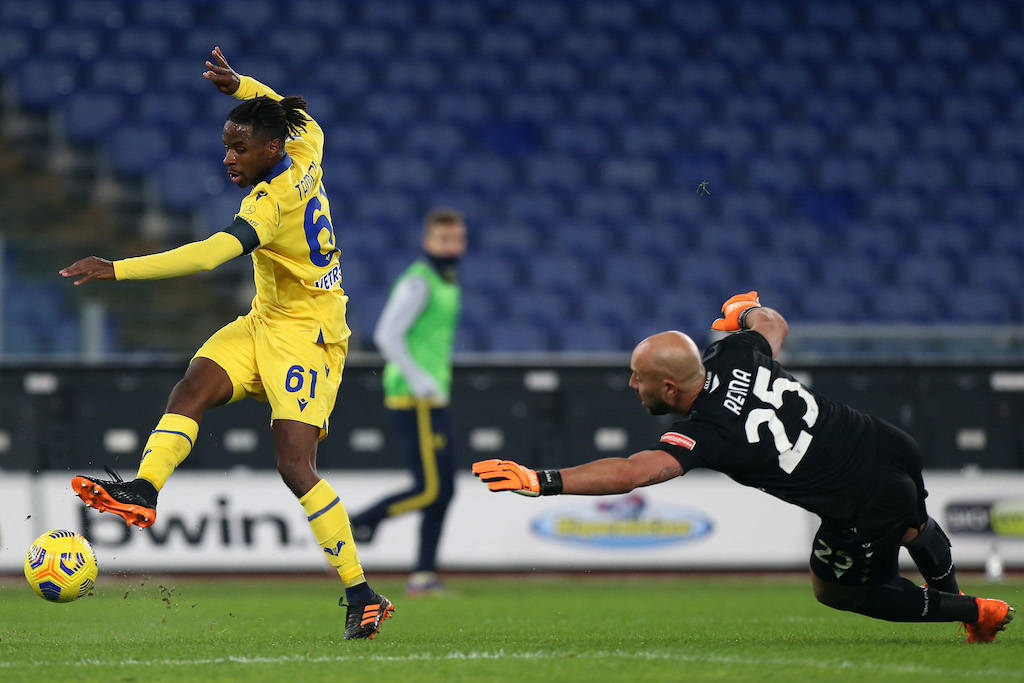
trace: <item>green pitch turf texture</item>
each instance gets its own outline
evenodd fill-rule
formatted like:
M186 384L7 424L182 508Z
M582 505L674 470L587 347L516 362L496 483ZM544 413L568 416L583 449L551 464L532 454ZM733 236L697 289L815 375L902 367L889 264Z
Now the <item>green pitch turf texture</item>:
M964 645L955 624L893 624L830 610L814 602L806 577L753 575L695 576L515 576L450 579L456 595L438 598L405 599L401 582L395 578L374 580L376 589L393 598L398 610L373 641L345 641L337 582L319 577L236 578L122 577L101 576L94 594L68 605L50 604L34 595L20 576L0 576L0 681L286 681L297 683L308 681L633 681L1024 681L1024 616L989 645ZM1004 599L1024 610L1024 580L1015 578L999 584L963 580L965 590Z

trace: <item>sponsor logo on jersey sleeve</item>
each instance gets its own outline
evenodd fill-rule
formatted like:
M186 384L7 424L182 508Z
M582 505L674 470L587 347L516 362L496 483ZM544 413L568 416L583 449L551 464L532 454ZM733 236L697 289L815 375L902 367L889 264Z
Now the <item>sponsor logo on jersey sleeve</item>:
M675 432L667 432L661 437L660 441L666 443L681 447L692 451L696 444L695 440L688 436Z

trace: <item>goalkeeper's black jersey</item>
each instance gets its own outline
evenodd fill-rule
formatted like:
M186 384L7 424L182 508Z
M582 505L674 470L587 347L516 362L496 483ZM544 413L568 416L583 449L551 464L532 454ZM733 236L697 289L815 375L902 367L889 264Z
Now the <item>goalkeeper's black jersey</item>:
M706 381L689 414L664 434L655 448L665 450L677 458L685 471L704 467L725 473L740 484L758 488L828 519L851 522L872 490L878 458L875 446L876 421L869 416L829 400L802 386L772 358L770 345L760 333L743 330L710 345L702 357L707 373Z

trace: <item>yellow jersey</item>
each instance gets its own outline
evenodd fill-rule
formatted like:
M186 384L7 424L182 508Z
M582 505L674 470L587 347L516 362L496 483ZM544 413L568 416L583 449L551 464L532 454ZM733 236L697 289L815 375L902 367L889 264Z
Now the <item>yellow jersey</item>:
M293 331L321 343L333 343L346 340L350 334L345 317L348 298L341 286L340 251L337 247L328 199L323 187L321 165L324 137L321 127L303 111L307 127L300 134L285 141L285 157L275 165L265 179L252 187L250 193L243 199L237 216L253 226L259 239L259 246L251 252L256 290L252 304L253 310L271 325ZM281 101L281 95L250 77L243 76L234 98L249 99L262 95Z
M341 286L340 251L337 247L328 199L322 185L321 161L324 141L323 130L314 120L303 112L307 127L300 135L285 140L285 155L242 201L237 217L252 226L260 243L251 253L256 289L252 310L272 327L288 330L319 343L343 342L351 335L345 317L348 298ZM142 280L175 277L209 270L244 252L239 238L223 230L202 241L190 243L165 252L113 261L116 280ZM249 76L240 76L240 86L233 95L239 100L265 95L279 101L283 97Z

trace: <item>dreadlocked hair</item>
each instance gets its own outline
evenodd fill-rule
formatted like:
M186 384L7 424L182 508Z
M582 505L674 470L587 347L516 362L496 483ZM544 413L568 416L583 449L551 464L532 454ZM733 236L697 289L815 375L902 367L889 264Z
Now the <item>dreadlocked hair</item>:
M228 120L241 125L251 125L254 137L270 140L279 139L284 140L290 136L297 135L306 128L306 116L302 113L307 107L306 101L298 96L290 96L277 101L265 96L260 96L242 102L229 113Z

